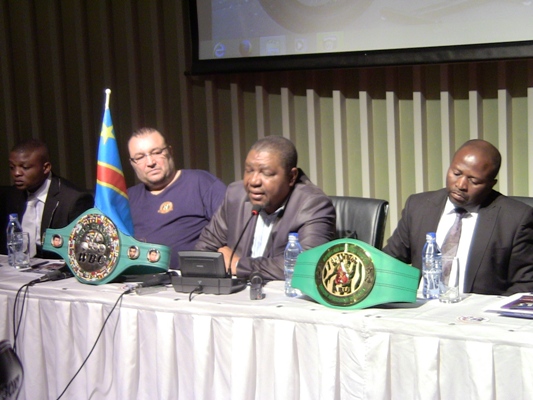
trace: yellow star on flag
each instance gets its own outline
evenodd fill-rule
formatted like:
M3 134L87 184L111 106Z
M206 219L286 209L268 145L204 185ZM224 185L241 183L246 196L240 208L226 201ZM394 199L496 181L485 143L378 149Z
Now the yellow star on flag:
M107 126L104 124L102 128L101 136L103 139L105 145L106 143L108 138L111 138L115 139L115 137L113 131L113 126Z

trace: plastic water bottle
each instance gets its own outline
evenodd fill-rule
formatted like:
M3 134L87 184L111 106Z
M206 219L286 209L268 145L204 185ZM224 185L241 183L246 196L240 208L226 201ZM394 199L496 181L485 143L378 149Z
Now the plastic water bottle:
M292 277L294 272L294 268L298 256L302 251L301 245L298 240L298 233L289 233L288 238L288 242L284 252L284 262L285 284L285 294L290 297L294 297L301 294L300 291L292 287Z
M436 242L436 236L435 232L430 232L426 234L426 242L423 248L422 257L423 292L423 297L429 299L435 299L439 297L439 288L442 275L442 268L441 251Z
M13 233L22 232L22 228L20 223L18 219L18 214L14 213L15 214L9 214L9 221L6 230L7 245L8 257L8 262L10 266L14 267L16 266L15 257L15 252L21 247L20 243L15 243Z

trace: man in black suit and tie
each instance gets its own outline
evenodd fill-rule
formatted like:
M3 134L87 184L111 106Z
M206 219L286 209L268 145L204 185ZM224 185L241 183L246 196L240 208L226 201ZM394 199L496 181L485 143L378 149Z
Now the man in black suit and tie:
M5 214L3 218L3 227L7 225L8 214L17 213L23 229L30 233L30 245L32 249L32 255L39 257L47 257L58 258L55 254L44 254L42 250L42 238L47 228L61 228L66 226L86 210L93 207L94 203L93 196L77 188L70 182L52 173L52 168L46 144L36 139L29 139L18 144L11 150L9 158L9 167L14 186L8 189ZM0 247L5 254L7 249L6 245L5 230L2 230Z
M520 292L529 292L533 290L533 208L503 195L493 189L501 162L501 155L493 145L483 140L469 140L457 150L449 167L446 179L446 189L412 195L408 198L397 228L382 251L400 260L421 269L422 250L427 232L436 232L437 242L441 247L458 213L462 215L462 228L456 255L459 259L461 267L460 286L464 293L495 294L508 295Z

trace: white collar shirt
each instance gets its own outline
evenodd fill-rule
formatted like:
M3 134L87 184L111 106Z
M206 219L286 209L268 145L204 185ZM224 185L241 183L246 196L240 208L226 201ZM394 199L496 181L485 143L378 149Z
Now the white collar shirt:
M26 204L26 211L23 216L22 223L23 232L24 231L30 232L30 237L34 236L36 245L41 245L41 234L40 236L42 221L42 217L47 196L51 181L51 175L49 175L42 185L33 193L28 193L27 203ZM34 213L28 211L28 207L34 207L35 211ZM31 215L31 218L27 217Z
M467 212L462 219L461 234L458 248L456 256L458 257L459 261L460 274L459 275L459 284L460 292L463 293L464 281L465 274L470 247L475 230L478 216L479 206L466 209ZM456 217L455 206L448 198L436 232L436 241L441 249L445 238L448 232L454 223ZM452 275L455 271L451 271Z
M255 229L251 256L255 258L263 256L266 246L270 237L271 232L280 212L284 209L284 205L271 214L267 214L263 209L259 214Z

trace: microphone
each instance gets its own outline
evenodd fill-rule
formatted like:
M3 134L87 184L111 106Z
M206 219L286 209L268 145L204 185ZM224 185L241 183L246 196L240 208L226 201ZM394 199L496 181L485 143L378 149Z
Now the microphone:
M136 287L136 288L140 288L149 287L160 285L165 285L170 283L170 277L168 273L162 273L160 274L154 275L153 277L149 279L144 282L139 283Z
M260 300L264 298L263 291L262 293L263 283L263 279L262 275L258 272L256 271L251 274L249 280L250 278L250 299L253 300Z
M260 212L262 208L260 205L255 204L252 208L251 215L248 220L232 251L229 262L229 267L228 265L227 272L228 276L231 276L231 270L232 260L236 250L247 228L253 217L259 215Z
M163 286L171 282L169 273L161 273L154 276L148 279L144 282L133 284L127 284L125 287L126 293L130 293L134 292L140 295L144 294L148 294L160 291L163 288L153 288L159 286Z
M54 281L66 279L72 277L73 275L69 269L68 271L68 269L64 271L60 269L46 273L41 277L30 282L29 284L32 285L38 283L40 283L50 281Z

